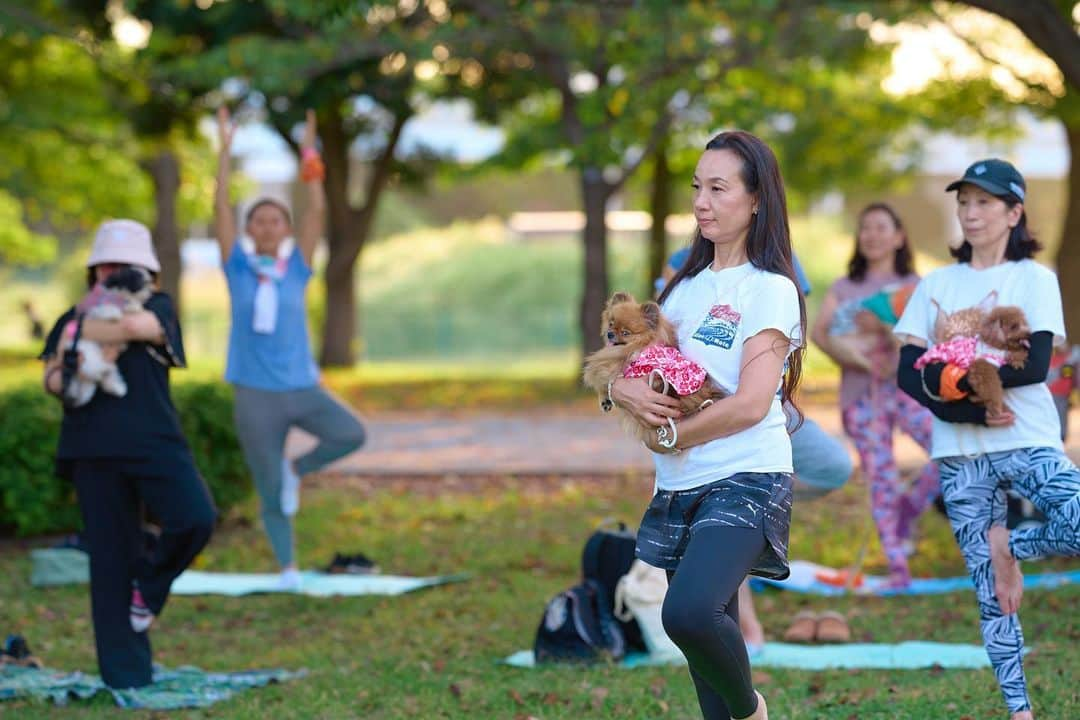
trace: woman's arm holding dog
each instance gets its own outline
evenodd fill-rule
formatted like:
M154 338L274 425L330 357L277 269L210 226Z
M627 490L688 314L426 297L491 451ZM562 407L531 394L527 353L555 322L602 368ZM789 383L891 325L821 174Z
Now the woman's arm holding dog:
M828 330L839 304L836 295L830 290L824 298L816 320L812 328L810 336L814 343L831 359L838 365L868 372L872 369L864 353L858 352L854 346L858 339L851 336L836 338L830 336Z
M54 355L46 360L43 375L43 383L45 391L53 395L57 396L61 395L63 382L61 374L61 361L59 356Z
M680 400L653 390L645 378L628 378L620 377L612 382L611 393L612 400L642 423L656 427L667 424L667 418L678 418L682 416Z
M1053 349L1053 333L1049 331L1038 331L1031 334L1029 341L1030 345L1027 360L1022 367L1016 368L1006 364L1000 368L998 373L1002 381L1002 386L1008 388L1040 383L1045 381L1048 375Z
M157 316L152 311L143 310L127 315L116 321L87 318L83 324L82 335L88 339L103 344L118 344L137 341L160 344L165 340L164 330Z
M743 363L736 392L732 395L715 401L712 405L678 423L678 435L677 448L683 449L735 434L755 425L765 418L769 411L778 388L791 341L778 330L770 329L759 333L746 341L743 347Z

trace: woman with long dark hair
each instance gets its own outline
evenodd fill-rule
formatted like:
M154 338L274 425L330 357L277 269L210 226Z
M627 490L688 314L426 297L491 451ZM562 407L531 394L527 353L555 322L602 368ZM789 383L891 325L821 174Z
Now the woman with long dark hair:
M800 379L806 310L794 274L784 186L775 157L766 144L748 132L732 131L719 134L707 143L693 177L693 208L698 227L689 258L659 296L663 311L677 328L680 350L703 367L728 395L689 417L680 417L675 400L652 390L644 379L619 379L611 386L612 399L640 419L656 427L659 441L653 446L656 469L656 492L638 532L638 557L668 571L670 585L663 607L664 628L687 658L704 718L767 718L766 704L752 684L748 654L739 630L737 591L748 573L774 578L788 577L787 544L792 492L791 447L782 403L790 401ZM659 439L674 440L674 452L664 451ZM677 419L672 439L668 418Z
M1041 247L1026 227L1026 183L1016 167L1001 159L976 161L947 191L955 191L962 239L950 249L957 262L930 273L920 282L894 330L902 342L898 379L901 388L933 412L932 458L938 463L947 514L974 584L984 642L1012 720L1033 720L1023 665L1023 636L1017 614L1022 596L1022 578L1018 561L1057 555L1080 555L1080 472L1064 453L1056 409L1046 381L1053 346L1064 341L1064 318L1057 276L1031 259ZM955 312L994 305L1020 307L1031 331L1027 361L1019 369L1005 363L998 371L1005 394L1001 410L972 402L967 370L970 359L958 352L947 362L918 362L926 352L945 340L936 332ZM1047 516L1046 524L1006 529L1006 490L1015 489Z
M918 279L912 268L912 256L904 226L897 212L886 203L871 203L859 213L854 248L847 275L834 283L826 294L810 337L841 369L840 404L844 430L854 442L870 487L871 509L889 569L891 586L900 590L911 583L908 556L913 550L913 524L939 493L937 465L929 461L911 485L905 488L895 461L893 439L895 428L905 432L929 453L932 415L898 388L895 377L898 354L889 323L897 318L878 319L868 308L868 299L895 296L908 292Z

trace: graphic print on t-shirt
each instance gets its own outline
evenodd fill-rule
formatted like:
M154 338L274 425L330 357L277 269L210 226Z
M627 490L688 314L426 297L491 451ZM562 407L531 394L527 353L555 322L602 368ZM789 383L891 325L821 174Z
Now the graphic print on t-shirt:
M728 349L732 347L738 330L741 314L727 304L719 304L713 306L704 320L692 337L707 345Z

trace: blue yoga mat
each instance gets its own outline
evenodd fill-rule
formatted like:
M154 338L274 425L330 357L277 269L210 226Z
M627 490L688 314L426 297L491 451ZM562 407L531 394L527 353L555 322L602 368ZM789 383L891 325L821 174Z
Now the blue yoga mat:
M820 578L835 578L841 575L841 570L804 561L791 561L791 577L781 581L756 577L750 577L752 588L759 589L767 585L795 592L829 596L843 595L850 592L840 584L825 582ZM973 590L972 581L967 576L942 578L914 578L908 588L898 590L886 587L889 578L881 576L865 576L861 585L851 590L854 594L886 596L897 595L918 595L941 594L953 592L969 592ZM1024 575L1024 589L1050 589L1071 584L1080 584L1080 569L1070 571Z
M919 669L937 666L956 669L969 669L991 667L985 649L978 645L912 641L895 644L866 643L827 645L805 645L769 642L750 656L752 666L809 670L844 669ZM626 668L665 665L684 665L686 659L680 654L657 656L635 653L623 660L619 666ZM532 650L522 650L508 657L502 662L517 667L536 667Z
M283 590L278 587L279 574L225 573L188 570L175 581L171 589L172 594L187 595L214 594L236 596L259 593L294 593L320 597L372 595L397 595L428 587L465 580L467 576L462 574L422 577L395 576L378 574L366 575L332 574L310 571L300 573L300 587L296 590ZM84 552L72 549L45 548L31 551L32 566L31 585L47 586L89 582L89 559Z
M330 574L318 572L301 572L300 588L293 590L278 589L279 575L273 574L207 572L188 570L179 576L172 586L171 593L175 595L200 595L213 594L235 596L259 593L289 593L320 597L374 595L398 595L424 588L465 580L467 576L461 574L426 577L407 577L403 576Z
M155 667L152 685L143 688L122 690L107 687L98 676L83 673L0 665L0 700L30 698L47 699L58 705L65 705L72 699L80 700L90 698L100 692L109 692L119 707L164 710L206 707L248 689L303 677L307 671L293 672L279 669L216 673L203 671L193 667L182 667L172 670Z

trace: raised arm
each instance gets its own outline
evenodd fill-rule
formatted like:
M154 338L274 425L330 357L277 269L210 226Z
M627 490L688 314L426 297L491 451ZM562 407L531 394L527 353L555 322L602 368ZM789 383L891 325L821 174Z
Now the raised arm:
M305 210L299 224L297 235L298 246L305 261L309 267L312 265L315 249L324 232L324 220L326 209L325 191L323 186L324 168L316 146L317 129L314 110L308 109L306 115L305 129L301 145L301 177L304 183L306 195Z
M217 116L219 144L219 152L214 201L215 221L214 220L215 233L221 253L221 260L223 264L227 261L237 234L235 220L230 201L229 193L231 170L231 144L235 130L228 109L223 106L218 109Z

